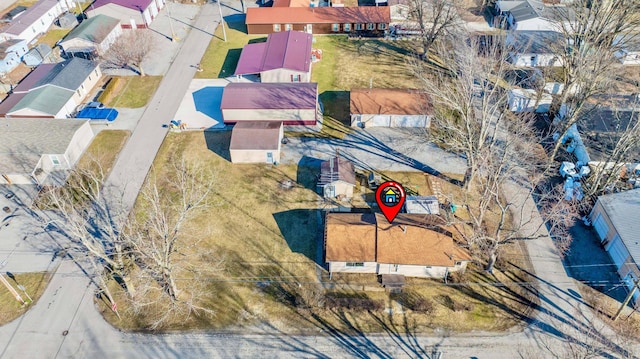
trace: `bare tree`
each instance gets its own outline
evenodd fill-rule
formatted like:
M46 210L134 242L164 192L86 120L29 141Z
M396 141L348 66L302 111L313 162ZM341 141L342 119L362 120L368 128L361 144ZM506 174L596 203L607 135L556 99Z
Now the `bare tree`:
M108 51L104 55L104 59L113 66L122 67L128 67L137 72L142 76L145 76L144 70L142 64L156 48L157 44L152 32L147 29L133 29L135 30L126 31L111 45Z
M448 31L452 30L456 26L460 24L460 19L458 13L459 0L409 0L410 12L410 20L415 21L419 27L420 31L420 37L423 50L422 56L426 60L433 44Z
M636 36L637 29L640 24L640 2L633 0L607 1L574 0L565 6L553 8L553 17L557 22L558 30L567 38L567 43L555 50L560 59L564 86L553 109L554 114L561 114L560 119L554 122L556 130L561 136L556 140L549 161L553 161L562 144L562 139L570 127L578 121L583 110L592 97L607 90L613 81L614 69L619 62L615 55L619 51L624 49Z

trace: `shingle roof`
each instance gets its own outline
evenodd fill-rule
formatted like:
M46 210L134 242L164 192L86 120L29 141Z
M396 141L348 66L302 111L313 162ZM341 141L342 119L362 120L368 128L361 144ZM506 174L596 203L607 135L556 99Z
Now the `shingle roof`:
M514 31L509 34L508 38L508 42L518 53L525 54L554 54L562 50L564 46L567 46L567 42L563 35L559 33L551 31Z
M24 78L21 81L14 89L13 92L14 94L19 93L25 93L29 91L37 85L57 64L40 64Z
M326 261L367 262L375 262L376 252L376 233L375 216L371 214L343 213L328 213L326 219L325 233L326 243Z
M75 91L97 67L97 64L91 61L80 58L73 58L73 59L58 63L41 79L32 87L35 88L46 85L51 85Z
M541 17L545 14L545 7L542 1L534 0L519 0L515 1L501 1L499 5L501 11L509 11L513 16L516 21L523 21L536 18Z
M99 14L85 20L71 31L62 41L62 43L69 40L77 38L98 44L102 42L107 35L116 27L120 25L120 20L101 14Z
M33 170L42 154L61 154L65 153L72 138L79 128L84 125L87 121L63 119L21 118L19 119L0 119L0 173L28 173Z
M47 86L32 91L27 94L14 106L8 112L9 115L18 111L25 109L29 109L53 116L55 116L64 106L74 94L74 91L57 87Z
M25 56L27 56L28 55L38 59L39 61L43 61L45 57L46 57L52 53L52 49L46 44L42 43L37 45L26 53Z
M338 23L390 23L390 11L388 6L359 6L357 7L319 7L315 8L307 7L262 7L258 8L254 7L248 8L245 21L247 25L258 24L299 24Z
M296 31L287 31L269 34L266 43L250 44L244 47L240 57L236 71L236 75L247 74L251 74L259 72L282 68L286 69L306 72L310 70L311 58L312 35L307 33Z
M36 3L30 7L23 13L18 17L13 20L9 26L2 31L2 32L14 35L20 35L22 32L30 27L34 21L36 21L45 14L53 8L58 5L58 0L41 0Z
M127 8L140 11L144 11L154 0L96 0L90 7L90 9L96 8L110 4L115 4Z
M343 158L335 157L321 163L321 170L320 177L317 184L319 187L337 181L342 181L354 185L356 184L355 167L353 163Z
M221 109L315 109L317 105L317 83L230 83L224 89L221 104Z
M430 114L431 110L431 105L426 94L422 91L409 89L352 89L350 93L350 114L379 114L402 115L421 115Z
M640 189L636 189L602 196L597 199L602 205L616 231L636 264L640 265L640 221L638 221L640 210Z
M282 126L282 122L261 121L245 121L237 123L233 128L229 150L276 150L280 148L280 130Z
M580 114L580 118L577 124L583 142L588 148L590 158L595 161L603 161L608 160L609 156L612 152L613 147L624 133L639 120L640 110L626 109L598 108L592 108ZM631 147L628 151L624 160L628 162L640 163L640 143L636 142L635 146Z

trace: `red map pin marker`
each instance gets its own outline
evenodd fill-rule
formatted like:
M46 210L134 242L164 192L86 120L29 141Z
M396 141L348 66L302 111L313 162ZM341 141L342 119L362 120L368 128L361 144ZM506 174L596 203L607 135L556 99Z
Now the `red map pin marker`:
M399 184L392 181L381 183L376 192L376 200L386 219L391 223L400 211L405 201L406 197L404 188Z

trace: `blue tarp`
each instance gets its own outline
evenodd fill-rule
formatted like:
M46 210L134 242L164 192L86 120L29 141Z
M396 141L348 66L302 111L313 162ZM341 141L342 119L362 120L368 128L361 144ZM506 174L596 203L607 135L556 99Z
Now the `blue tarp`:
M93 120L101 120L114 121L118 115L118 110L111 108L104 108L100 109L94 108L88 108L84 109L77 113L76 118L85 118Z

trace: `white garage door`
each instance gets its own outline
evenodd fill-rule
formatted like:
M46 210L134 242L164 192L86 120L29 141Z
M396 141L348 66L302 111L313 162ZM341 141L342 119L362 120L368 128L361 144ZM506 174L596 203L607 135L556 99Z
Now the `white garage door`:
M594 222L594 227L599 236L602 241L604 241L608 232L608 226L601 214L598 214Z
M625 260L629 257L629 253L618 235L616 235L611 242L607 250L619 270Z

